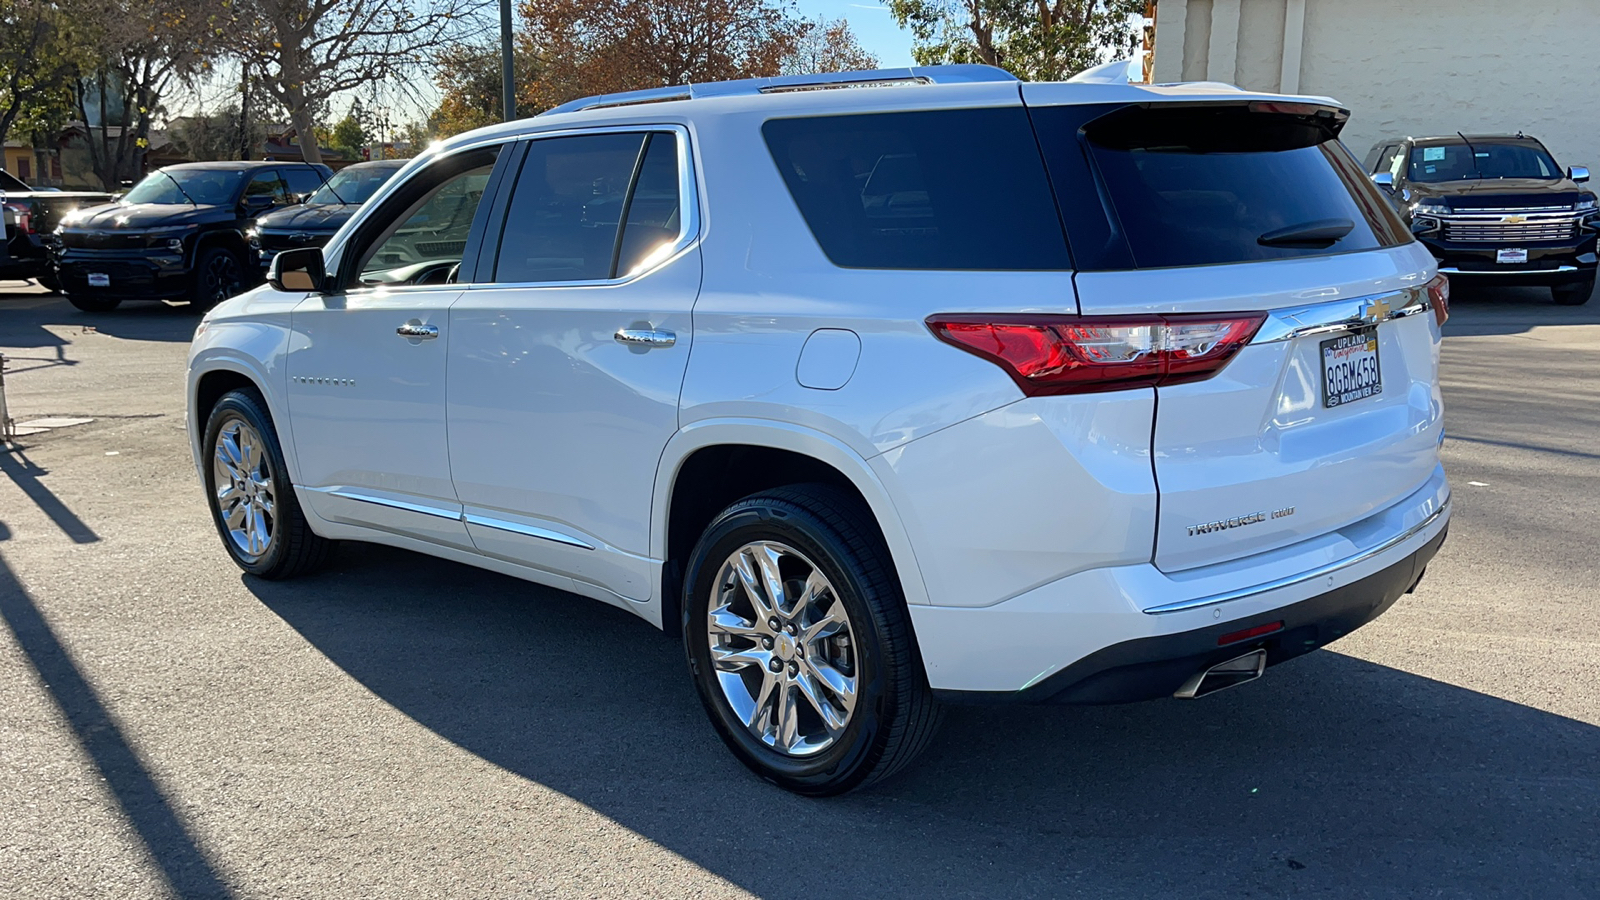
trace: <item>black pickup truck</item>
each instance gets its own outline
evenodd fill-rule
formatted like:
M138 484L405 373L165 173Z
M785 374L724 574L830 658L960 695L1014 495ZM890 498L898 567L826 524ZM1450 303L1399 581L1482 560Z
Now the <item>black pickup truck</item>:
M1468 135L1396 139L1374 145L1365 162L1374 181L1388 190L1415 236L1432 252L1451 281L1547 286L1557 304L1578 305L1587 302L1595 289L1600 212L1595 193L1588 188L1589 172L1583 166L1562 170L1547 149L1535 138L1521 135Z
M0 218L4 223L4 240L0 240L0 280L35 280L52 291L60 289L53 266L48 240L63 217L80 208L110 202L114 196L106 193L36 190L0 169Z

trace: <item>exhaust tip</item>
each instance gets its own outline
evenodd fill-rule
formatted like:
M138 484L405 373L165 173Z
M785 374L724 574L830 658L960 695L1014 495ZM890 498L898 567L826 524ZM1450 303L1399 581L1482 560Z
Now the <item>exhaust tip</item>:
M1223 662L1198 672L1185 682L1172 696L1179 698L1194 699L1259 678L1264 672L1266 665L1266 650L1260 649Z

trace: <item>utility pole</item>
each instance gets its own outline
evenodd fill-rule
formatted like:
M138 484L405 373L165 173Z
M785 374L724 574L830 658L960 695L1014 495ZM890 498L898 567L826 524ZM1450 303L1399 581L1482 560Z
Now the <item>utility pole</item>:
M241 87L239 127L239 140L240 160L249 160L251 143L250 139L249 110L249 98L250 94L249 85L248 63L241 63Z
M512 20L511 0L500 0L502 75L502 99L503 121L511 121L517 118L514 81Z

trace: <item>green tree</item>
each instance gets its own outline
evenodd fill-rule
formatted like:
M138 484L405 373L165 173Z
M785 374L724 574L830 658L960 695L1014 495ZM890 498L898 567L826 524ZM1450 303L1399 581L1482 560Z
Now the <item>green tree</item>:
M429 118L428 127L439 136L449 136L502 121L502 76L499 44L467 43L446 48L435 55L435 82L441 92L440 103ZM523 47L513 53L514 84L523 88L536 80L536 57ZM540 111L522 97L518 99L516 118L530 117Z
M902 27L910 28L914 39L913 56L919 64L978 63L1000 66L1026 80L1060 80L1114 56L1130 55L1141 37L1138 18L1145 10L1145 0L889 0L889 9Z
M348 114L335 125L332 131L330 144L332 148L340 151L349 158L358 159L362 149L368 142L369 138L361 122L353 114Z
M51 0L0 0L0 144L6 140L14 126L22 133L47 133L61 126L72 110L72 85L84 57L71 14L60 4Z

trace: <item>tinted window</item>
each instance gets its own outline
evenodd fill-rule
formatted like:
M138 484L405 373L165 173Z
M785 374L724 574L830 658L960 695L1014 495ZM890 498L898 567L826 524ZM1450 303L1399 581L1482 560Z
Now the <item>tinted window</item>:
M327 183L316 190L307 201L312 204L327 205L344 204L359 205L369 199L379 187L400 170L393 166L357 166L343 169L333 175Z
M1019 108L919 112L769 120L762 128L766 142L797 206L825 255L837 266L865 268L997 270L1051 270L1071 268L1066 244L1026 110Z
M323 178L317 170L306 167L299 168L287 168L280 170L282 175L287 183L289 192L296 195L310 194L323 185Z
M247 200L252 198L261 197L270 198L273 203L282 203L287 201L287 188L275 170L271 170L255 173L247 185L244 196Z
M625 275L659 261L652 256L674 245L681 230L680 187L676 136L664 133L653 133L644 154L635 186L627 205L626 226L621 239L615 275Z
M1427 183L1469 179L1518 178L1549 179L1561 176L1553 160L1542 148L1526 144L1500 144L1474 140L1470 148L1465 142L1415 147L1410 154L1408 177L1411 181Z
M499 148L488 148L457 154L435 162L388 198L386 205L368 220L371 224L391 223L360 256L359 279L361 283L436 283L445 281L451 269L462 260Z
M170 168L158 170L145 177L124 196L124 202L132 204L185 204L226 205L234 202L245 173L235 170Z
M1374 249L1403 243L1410 238L1386 202L1328 128L1312 117L1251 111L1243 106L1168 109L1127 108L1088 124L1088 144L1137 267L1146 268L1242 262ZM1047 148L1047 152L1070 152L1079 148Z
M608 279L612 276L619 226L646 136L641 133L618 133L531 140L512 195L499 248L494 280L503 283L555 282Z

